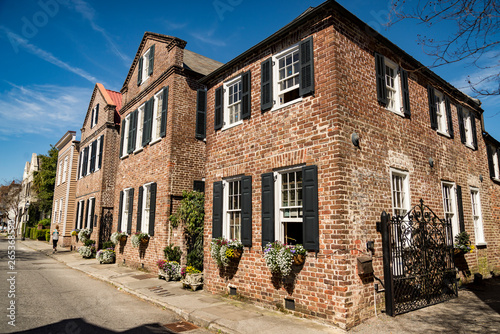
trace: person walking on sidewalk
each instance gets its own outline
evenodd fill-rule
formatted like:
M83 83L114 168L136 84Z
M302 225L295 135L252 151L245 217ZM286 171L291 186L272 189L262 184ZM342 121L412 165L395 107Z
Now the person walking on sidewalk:
M53 253L57 252L57 246L59 235L59 230L58 232L59 227L60 226L56 225L54 230L52 234L53 248Z

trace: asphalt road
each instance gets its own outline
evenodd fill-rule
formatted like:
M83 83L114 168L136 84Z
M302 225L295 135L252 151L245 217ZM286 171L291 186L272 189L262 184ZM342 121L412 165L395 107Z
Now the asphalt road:
M72 334L105 333L175 333L162 326L182 320L173 313L118 290L111 285L94 279L55 260L41 253L16 243L15 258L11 248L9 253L8 240L0 238L0 333L65 333ZM211 333L204 329L194 329L183 333L194 334Z

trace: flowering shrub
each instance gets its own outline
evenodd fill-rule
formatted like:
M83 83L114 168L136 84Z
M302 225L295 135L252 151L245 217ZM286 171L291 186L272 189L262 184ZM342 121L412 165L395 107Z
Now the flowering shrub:
M181 275L184 279L187 274L191 274L202 273L200 272L202 271L198 270L192 266L188 266L186 267L182 267L181 271Z
M228 266L231 259L240 256L243 249L243 246L240 240L227 240L223 238L215 238L217 239L212 239L211 244L210 251L212 258L216 261L219 266Z
M267 244L264 249L264 257L267 266L268 266L272 273L279 274L283 276L288 276L291 272L292 268L291 268L294 256L297 255L305 255L306 251L302 245L286 245L276 240L275 242Z
M469 234L464 231L459 233L459 234L455 236L455 242L454 247L455 249L464 253L472 252L475 248L471 243Z
M131 241L133 246L135 247L139 247L142 239L149 239L150 237L148 233L136 232L136 233L132 235Z
M85 241L89 239L91 234L91 230L86 228L81 230L78 233L79 240L83 243L85 243Z
M111 242L115 245L119 244L120 240L122 236L127 236L127 234L119 231L113 233L110 238Z
M84 258L92 258L95 253L95 246L93 245L89 246L81 246L78 250L79 254Z
M79 231L78 229L74 229L73 231L72 229L71 236L75 236L78 235Z
M181 269L179 263L175 261L157 260L157 265L159 269L165 272L165 276L168 276L171 280L176 280L180 279L181 275Z
M102 249L98 251L96 255L96 259L101 263L114 263L116 255L114 250L112 248L108 248L106 249Z

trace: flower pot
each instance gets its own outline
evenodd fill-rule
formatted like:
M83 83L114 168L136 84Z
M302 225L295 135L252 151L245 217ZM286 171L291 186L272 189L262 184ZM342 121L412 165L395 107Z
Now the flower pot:
M240 258L242 255L242 250L238 249L234 249L234 252L232 258L235 259Z
M124 242L123 243L127 241L127 235L122 235L120 238L120 242Z
M141 241L140 242L144 245L148 243L149 242L149 238L143 238L139 240Z
M299 254L295 254L293 257L293 264L296 265L300 265L304 264L305 260L305 255Z
M163 278L164 279L167 281L168 281L172 280L172 276L165 271L166 270L160 269L159 270L159 274L158 272L159 279Z
M197 291L198 287L203 286L203 273L197 273L193 274L186 274L186 276L182 282L183 286L186 287L190 287L193 291Z

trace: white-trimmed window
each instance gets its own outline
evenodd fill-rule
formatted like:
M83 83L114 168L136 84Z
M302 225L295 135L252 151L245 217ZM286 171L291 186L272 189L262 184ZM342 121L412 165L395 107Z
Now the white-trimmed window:
M66 182L67 177L68 161L68 156L66 156L64 160L63 170L62 183Z
M224 83L224 88L225 92L224 97L224 104L225 108L224 113L224 128L233 126L241 123L242 121L241 115L242 111L242 105L241 101L242 97L242 79L240 75L238 77L228 82Z
M385 57L385 81L387 93L387 109L394 112L398 114L402 114L401 107L401 92L398 65Z
M120 225L120 231L125 232L127 231L128 220L129 212L129 193L132 188L128 188L123 190L123 196L122 213Z
M58 223L58 215L59 217L58 208L58 203L57 199L54 203L54 206L53 211L54 217L53 219L55 223Z
M223 207L224 212L223 219L223 236L229 239L241 240L241 179L229 179L223 181L224 202Z
M121 129L121 131L124 131L123 144L121 155L121 157L124 157L128 155L127 151L128 149L128 141L130 140L129 136L130 122L131 118L131 114L128 114L125 119L125 129Z
M392 203L393 215L402 216L406 215L410 208L409 180L408 172L398 170L394 169L391 169L391 181Z
M80 230L81 228L82 230L82 226L84 211L84 200L80 200L79 202L77 216L77 224L76 229Z
M436 90L434 90L435 102L436 108L437 130L439 132L444 134L448 134L448 124L446 111L444 97L443 93L440 92Z
M96 144L96 149L95 164L95 168L94 172L99 170L101 168L99 167L101 162L100 161L101 154L100 149L101 145L101 141L103 138L103 136L101 136L97 139Z
M500 179L500 160L499 151L497 150L495 150L492 155L493 165L494 174L494 178L498 180Z
M58 175L57 181L57 185L60 185L61 183L62 174L63 166L63 161L60 161L59 163L57 177Z
M59 217L58 219L59 223L62 223L63 206L63 199L60 199L59 204Z
M141 221L141 232L145 233L149 233L150 210L151 209L150 204L151 206L151 184L153 183L148 183L143 186L142 208Z
M93 109L91 115L91 128L92 128L97 124L98 118L98 112L99 104L97 104Z
M454 183L450 182L446 182L442 181L442 192L443 200L444 216L445 220L451 224L452 230L452 239L454 240L455 236L460 233L460 230L457 212L456 187Z
M87 166L86 175L92 174L91 173L91 166L92 158L91 160L92 154L92 145L89 145L88 148L88 153Z
M84 150L82 149L80 153L79 160L79 173L78 177L80 180L83 176L83 168L84 154Z
M472 128L472 121L471 114L468 110L464 109L463 112L463 117L465 133L466 142L465 144L469 147L474 149L474 144Z
M136 152L141 150L142 148L142 143L144 123L145 107L145 103L138 108L137 115L137 123L136 130L137 128L136 139L136 143L134 151Z
M149 68L150 66L149 55L151 51L151 49L148 49L144 54L142 57L142 61L143 65L142 70L142 82L140 83L144 83L149 77Z
M275 65L273 67L273 78L277 78L274 81L273 97L275 102L274 108L278 108L295 102L300 100L299 89L299 74L300 70L299 59L299 45L297 44L273 56L273 61Z
M154 107L153 111L152 128L152 138L151 136L152 142L153 142L160 139L161 123L162 112L163 104L163 90L162 88L154 97Z
M475 241L476 245L485 244L483 225L481 206L480 202L479 189L471 187L470 192L471 190L472 217L473 216L475 236Z
M93 197L88 200L88 204L86 222L86 228L91 229L92 229L93 219L93 211L92 213L95 203L95 197Z
M277 239L288 244L303 244L303 212L302 189L302 168L294 168L275 172L276 182L276 202L278 206L276 221L276 228L275 228Z

